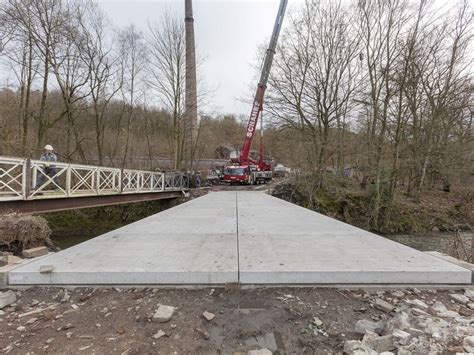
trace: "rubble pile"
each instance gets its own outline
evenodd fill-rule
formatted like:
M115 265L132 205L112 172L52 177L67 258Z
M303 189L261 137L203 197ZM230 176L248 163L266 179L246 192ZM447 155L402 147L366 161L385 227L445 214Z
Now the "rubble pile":
M354 331L363 336L361 340L347 340L344 345L344 353L357 355L366 354L399 354L403 355L416 354L433 354L450 352L457 353L474 353L474 319L472 309L474 309L474 290L467 289L462 293L452 292L449 296L449 308L435 297L431 300L427 301L420 298L408 298L404 291L399 290L385 293L379 292L376 298L371 299L371 306L379 309L387 313L389 318L375 321L366 319L359 320L355 325ZM422 294L415 289L415 297Z
M134 353L225 353L247 355L334 353L341 354L400 354L404 355L474 353L474 289L458 290L409 289L385 291L378 289L297 288L240 290L228 290L224 288L191 290L181 289L135 288L32 288L21 290L0 290L0 353L74 353L85 352L129 354Z

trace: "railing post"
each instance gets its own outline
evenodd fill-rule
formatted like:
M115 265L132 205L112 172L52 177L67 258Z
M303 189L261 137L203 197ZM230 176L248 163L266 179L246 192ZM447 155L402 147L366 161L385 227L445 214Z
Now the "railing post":
M34 163L31 169L31 176L32 182L30 186L30 190L32 186L33 188L33 183L36 186L38 180L37 171L37 165L35 164ZM30 163L31 165L31 161L30 159ZM31 190L30 193L31 195ZM30 197L29 195L28 198ZM35 189L36 191L36 188Z
M123 166L120 170L119 175L119 192L120 194L123 193L123 170L124 172Z
M66 172L66 193L67 197L70 197L71 195L71 164L68 164Z
M94 175L97 175L95 180L96 184L94 185L93 185L96 191L96 195L99 195L100 191L100 180L101 172L100 167L98 167Z
M22 188L23 200L27 200L30 194L31 190L31 161L28 157L24 162L23 165L22 170L23 168L22 175L23 173L22 180Z
M101 167L96 167L91 177L91 183L93 191L97 196L98 194L98 187L97 183L98 179L97 175L100 168Z
M162 173L161 179L162 181L162 191L165 191L165 173Z
M120 171L114 171L113 180L114 185L113 186L115 191L119 193L120 191L121 179L120 175Z

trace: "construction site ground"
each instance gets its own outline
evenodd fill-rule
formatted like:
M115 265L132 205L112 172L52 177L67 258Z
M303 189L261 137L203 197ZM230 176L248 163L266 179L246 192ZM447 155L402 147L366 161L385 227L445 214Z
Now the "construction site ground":
M241 290L209 289L160 289L78 288L69 290L58 288L30 288L22 291L16 290L17 301L3 309L0 319L0 348L4 353L55 354L61 353L108 354L149 354L154 353L173 354L231 354L265 347L274 353L341 353L347 340L360 340L364 336L356 331L356 322L362 319L385 322L395 319L400 310L379 309L378 300L382 299L399 308L408 300L418 300L431 307L436 301L441 302L450 310L457 312L459 317L447 327L448 336L434 327L427 330L417 325L415 318L426 312L419 306L411 326L417 328L441 349L452 352L463 351L463 340L466 334L458 334L463 319L472 319L472 311L464 305L454 302L450 293L461 295L463 291L405 289L403 298L395 291L369 290L365 291L330 288L266 288ZM175 313L167 323L153 322L153 315L160 304L176 307ZM206 311L213 313L216 317L209 322L202 314ZM451 320L444 317L443 322Z

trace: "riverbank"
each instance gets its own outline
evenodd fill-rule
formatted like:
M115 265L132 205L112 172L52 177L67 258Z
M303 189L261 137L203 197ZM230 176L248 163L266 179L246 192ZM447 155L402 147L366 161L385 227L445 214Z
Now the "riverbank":
M130 204L115 205L57 212L47 213L41 215L47 222L52 231L51 236L53 243L61 249L64 249L97 236L147 217L165 210L183 202L182 198L174 200L166 200L148 201Z
M425 191L418 203L402 189L396 196L392 204L383 206L384 212L387 217L376 229L371 222L373 218L373 207L369 188L362 188L357 180L349 178L332 178L325 187L317 189L307 177L293 177L280 182L272 188L272 195L361 228L381 234L423 234L442 231L449 232L460 230L470 230L470 226L474 224L474 190L472 186L452 188L452 192L446 192L435 189Z

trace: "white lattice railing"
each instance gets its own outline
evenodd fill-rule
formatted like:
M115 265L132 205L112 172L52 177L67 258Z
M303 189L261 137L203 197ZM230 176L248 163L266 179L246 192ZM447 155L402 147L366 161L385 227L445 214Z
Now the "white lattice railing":
M104 167L56 162L52 163L36 160L0 156L0 201L37 199L119 194L144 193L170 191L179 191L187 187L187 178L181 174L172 172L166 173Z
M25 172L25 159L2 157L0 161L0 199L5 200L13 200L22 199L25 194L24 188L25 188L24 180Z

